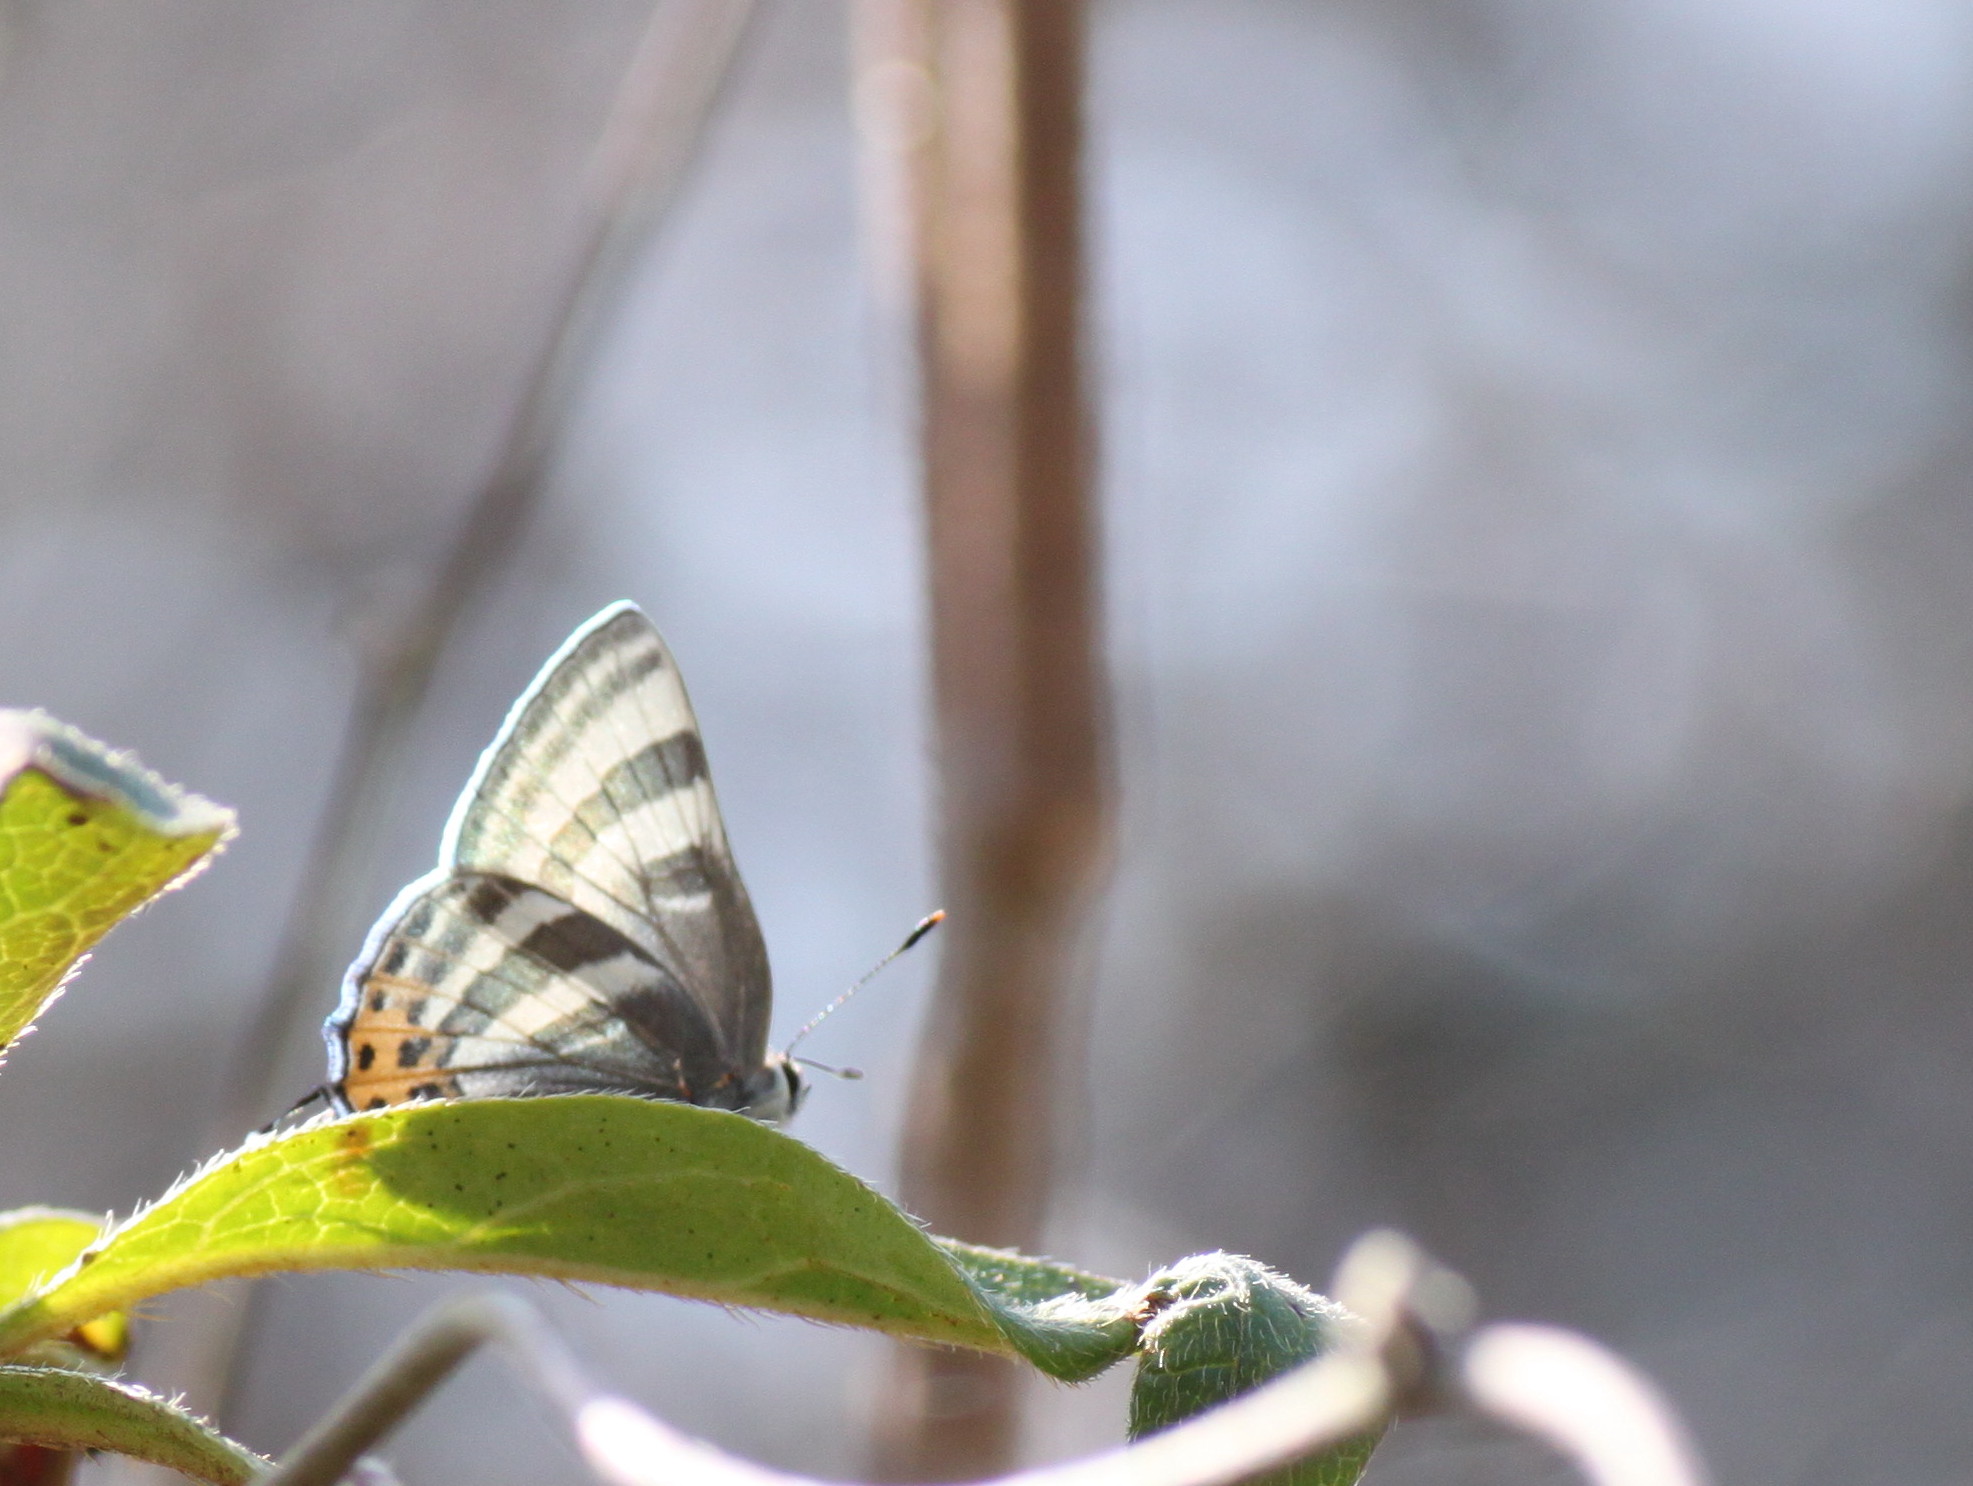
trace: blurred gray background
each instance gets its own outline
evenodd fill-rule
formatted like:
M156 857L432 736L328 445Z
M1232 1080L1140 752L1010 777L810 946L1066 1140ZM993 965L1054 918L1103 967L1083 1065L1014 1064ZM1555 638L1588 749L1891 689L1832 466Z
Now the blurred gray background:
M1055 1252L1123 1276L1203 1247L1249 1251L1316 1285L1361 1227L1397 1222L1474 1279L1491 1312L1582 1326L1639 1359L1684 1408L1722 1483L1960 1482L1973 1466L1973 621L1973 6L1941 0L1111 0L1095 12L1092 181L1110 637L1122 753L1123 849L1092 965L1095 993ZM14 3L0 10L0 704L43 706L241 812L243 835L208 875L113 937L0 1079L0 1200L127 1210L194 1163L320 815L365 633L417 589L491 457L574 241L574 176L646 15L636 3ZM932 905L919 536L902 342L862 235L844 7L783 0L766 7L683 205L625 304L524 550L467 618L420 724L373 899L428 865L447 806L513 696L572 624L618 596L644 604L682 657L775 961L784 1036ZM534 1291L600 1372L674 1420L761 1459L827 1474L857 1471L883 1353L872 1339L636 1295ZM448 1281L317 1275L272 1285L236 1429L278 1450ZM817 1090L796 1132L885 1186L930 960L900 965L813 1042L871 1076ZM410 1486L579 1480L545 1413L481 1363L406 1433L396 1454ZM1372 1466L1382 1485L1543 1478L1541 1457L1458 1428L1403 1431ZM1118 1437L1122 1380L1073 1391L1039 1386L1029 1453L1054 1457ZM292 1050L297 1094L319 1074L313 1045Z

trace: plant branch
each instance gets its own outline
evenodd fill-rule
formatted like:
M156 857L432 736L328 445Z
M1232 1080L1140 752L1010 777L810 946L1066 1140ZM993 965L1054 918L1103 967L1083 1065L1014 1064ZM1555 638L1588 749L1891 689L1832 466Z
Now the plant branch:
M353 1386L349 1393L270 1470L261 1476L255 1486L335 1486L367 1450L396 1428L407 1415L483 1345L498 1344L525 1379L565 1415L574 1418L595 1394L572 1356L534 1308L509 1295L485 1293L447 1299L429 1312Z
M901 1182L907 1205L941 1230L980 1244L1040 1247L1057 1143L1074 1110L1072 1040L1087 917L1110 857L1108 701L1101 655L1092 443L1083 376L1081 176L1084 21L1082 0L862 0L858 84L881 190L892 198L914 321L921 451L927 518L933 700L937 735L941 896L951 916L905 1124ZM953 1479L1003 1469L1017 1434L1015 1374L987 1358L903 1353L879 1447L883 1473L902 1479Z
M214 1144L230 1144L278 1103L284 1051L317 1016L321 999L338 979L366 922L376 842L387 819L409 734L441 655L463 612L512 554L540 500L562 427L592 363L597 340L643 252L675 200L752 13L752 0L672 0L658 5L582 178L584 238L551 324L555 327L531 367L494 463L457 528L456 537L415 606L372 643L345 734L324 820L305 866L264 1003L236 1052L232 1094Z
M1464 1387L1474 1406L1485 1415L1543 1441L1576 1464L1595 1486L1703 1486L1705 1472L1674 1411L1651 1383L1617 1355L1584 1337L1555 1327L1497 1323L1480 1330L1466 1349L1463 1363Z
M448 1299L429 1313L255 1486L332 1486L480 1346L493 1344L525 1380L562 1414L584 1459L601 1480L615 1486L674 1486L685 1480L704 1486L823 1486L812 1478L758 1467L675 1430L636 1405L593 1384L533 1307L509 1295L487 1294ZM1390 1406L1384 1368L1354 1349L1300 1368L1239 1400L1149 1439L1077 1462L1001 1477L1001 1486L1222 1486L1376 1428Z
M1228 1486L1380 1430L1402 1414L1474 1412L1541 1439L1561 1452L1595 1486L1704 1486L1703 1472L1670 1408L1632 1367L1588 1338L1549 1327L1489 1325L1468 1343L1461 1332L1471 1293L1397 1234L1377 1233L1357 1241L1338 1272L1338 1294L1363 1320L1352 1342L1217 1408L1131 1444L1068 1463L1000 1475L990 1486ZM823 1486L814 1479L749 1463L673 1429L635 1404L594 1384L536 1311L512 1296L482 1295L449 1299L430 1313L256 1486L333 1486L477 1347L490 1343L561 1413L592 1472L608 1486Z

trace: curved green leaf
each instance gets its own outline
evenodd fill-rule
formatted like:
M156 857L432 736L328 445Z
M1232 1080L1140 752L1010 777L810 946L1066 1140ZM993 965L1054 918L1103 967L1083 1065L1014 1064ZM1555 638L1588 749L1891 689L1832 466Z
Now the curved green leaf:
M1131 1403L1132 1433L1148 1433L1238 1394L1333 1345L1347 1321L1340 1309L1249 1259L1198 1255L1134 1287L1047 1261L930 1238L884 1198L795 1139L740 1116L693 1106L601 1095L421 1104L324 1121L254 1143L217 1161L112 1231L38 1291L0 1312L0 1355L17 1355L98 1316L173 1289L236 1275L318 1269L447 1269L602 1282L884 1330L901 1336L1023 1356L1057 1378L1084 1379L1136 1351L1140 1368ZM1348 1486L1375 1442L1368 1438L1270 1477L1275 1486Z
M65 1269L103 1232L103 1220L93 1215L69 1210L35 1207L0 1213L0 1304L13 1304ZM127 1319L122 1311L112 1311L83 1322L66 1338L37 1350L34 1360L99 1369L121 1361L127 1346Z
M1142 1288L1046 1260L941 1238L932 1240L961 1270L1017 1352L1050 1376L1069 1382L1085 1381L1128 1357L1137 1349Z
M139 1388L82 1373L32 1367L0 1366L0 1440L67 1450L107 1450L162 1465L217 1486L243 1486L271 1463L179 1408Z
M678 1104L587 1095L413 1105L306 1126L223 1157L121 1225L40 1293L0 1313L0 1355L10 1355L100 1314L167 1291L230 1276L313 1269L442 1269L534 1275L655 1289L729 1305L764 1308L985 1350L1014 1350L990 1309L942 1251L885 1199L799 1142L739 1115Z
M166 784L126 754L116 753L41 713L0 710L0 1048L16 1040L58 990L75 964L110 928L161 892L186 880L233 831L232 812Z

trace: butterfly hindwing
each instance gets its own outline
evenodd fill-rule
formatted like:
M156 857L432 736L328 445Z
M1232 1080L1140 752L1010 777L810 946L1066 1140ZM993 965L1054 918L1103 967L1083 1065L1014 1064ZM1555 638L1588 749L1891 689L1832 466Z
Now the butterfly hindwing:
M583 1092L618 1092L734 1107L748 1102L712 1027L683 987L635 943L555 895L517 880L480 874L437 874L412 886L385 920L350 973L339 1029L336 1078L348 1103L358 1109L416 1098Z

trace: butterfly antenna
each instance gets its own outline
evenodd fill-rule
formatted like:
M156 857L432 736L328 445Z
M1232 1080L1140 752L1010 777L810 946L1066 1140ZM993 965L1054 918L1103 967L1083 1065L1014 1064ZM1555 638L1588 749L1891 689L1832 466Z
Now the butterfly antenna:
M809 1058L797 1058L792 1060L807 1068L811 1068L847 1081L861 1080L865 1075L862 1069L848 1066L840 1067L824 1064Z
M890 964L915 946L946 918L945 910L939 909L928 915L917 924L897 947L879 961L845 991L825 1006L798 1031L784 1050L784 1056L792 1054L794 1048L822 1022L841 1007L855 994ZM859 1070L835 1070L802 1058L810 1066L845 1077L862 1077Z

